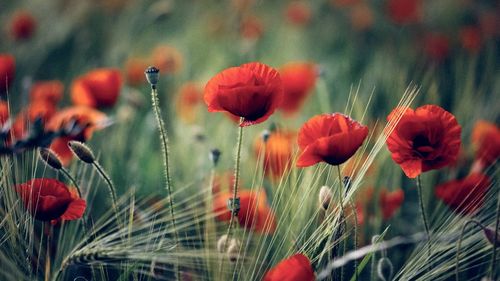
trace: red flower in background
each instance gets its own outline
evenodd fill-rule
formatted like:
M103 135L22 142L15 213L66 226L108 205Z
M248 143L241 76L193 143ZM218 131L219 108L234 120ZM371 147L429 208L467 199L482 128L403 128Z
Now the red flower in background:
M415 178L423 172L444 167L456 161L459 152L461 141L460 137L461 133L461 129L457 121L453 115L437 105L425 105L414 110L407 108L403 108L399 107L393 110L387 119L390 123L395 123L399 115L402 114L401 118L390 135L387 140L387 145L393 160L398 164L409 178Z
M187 82L180 87L178 91L176 102L176 110L180 118L187 123L191 123L195 121L196 117L196 107L203 102L203 89L195 82Z
M68 141L75 140L84 142L90 139L94 130L104 128L107 118L105 114L92 108L76 106L64 109L56 113L48 122L46 126L46 131L56 131L64 127L70 122L74 121L80 126L84 127L83 131L78 135L61 137L54 139L50 146L50 147L61 159L63 165L68 165L73 158L73 154L68 146Z
M389 16L392 21L398 24L406 24L415 23L420 21L422 17L422 0L388 0L387 5L387 11Z
M471 26L467 26L465 27L464 27L460 30L459 37L462 47L472 53L476 53L480 51L482 44L482 40L481 31L479 27Z
M286 18L290 23L295 25L300 26L306 25L310 21L311 17L312 14L311 9L307 2L299 1L293 1L288 4L286 8L285 13Z
M211 79L205 86L204 99L210 112L228 112L236 116L243 117L244 119L240 126L247 126L260 123L269 118L269 117L281 103L283 99L283 85L279 73L274 69L264 64L257 62L251 62L238 67L231 67L219 73Z
M244 38L250 40L256 40L260 38L263 34L264 32L264 26L260 19L258 17L254 16L246 16L241 20L240 27L240 35Z
M476 159L479 164L481 168L487 167L496 162L500 155L500 129L495 124L480 120L475 125L472 134L472 142L476 147Z
M326 114L318 115L308 120L302 127L299 132L298 143L301 153L297 162L297 167L305 167L313 165L320 162L325 162L331 165L339 165L343 163L353 156L357 150L362 144L367 136L368 132L368 127L364 126L345 115L340 113L335 113L331 114Z
M56 110L56 106L53 104L44 100L35 100L29 104L17 115L12 127L14 137L17 139L23 139L26 135L30 126L30 124L34 123L37 118L41 118L41 120L45 123L55 114Z
M91 71L73 81L71 91L71 97L74 104L98 108L112 107L116 103L120 93L122 85L122 79L120 71L118 69L108 68L99 68Z
M15 59L12 55L8 54L0 54L0 93L4 93L11 84L14 78L15 70Z
M85 212L86 206L85 200L78 198L74 198L66 185L58 180L46 178L37 178L16 186L16 191L19 195L24 205L27 209L37 220L48 221L59 219L70 220L75 220L81 218Z
M296 254L283 260L265 274L263 281L311 281L315 280L315 275L313 270L309 259L305 255L301 254Z
M344 8L349 7L357 4L362 0L330 0L331 5L335 6L333 7Z
M17 11L13 16L11 20L10 32L12 37L16 40L22 40L31 38L35 31L36 27L36 23L35 19L32 14L28 11Z
M128 59L125 64L125 68L124 72L126 79L127 83L132 86L137 86L145 83L146 81L145 77L144 76L144 70L151 64L145 59L133 57Z
M318 66L315 64L307 62L294 62L283 65L279 70L284 89L284 97L280 109L289 114L296 113L300 108L309 94L314 89L319 72Z
M5 101L0 101L0 126L3 126L8 119L9 117L9 107L7 102Z
M370 29L373 25L375 19L374 18L374 13L372 9L368 4L364 3L360 3L352 7L351 11L350 12L350 21L354 29L360 31L364 31Z
M488 176L478 173L474 173L461 180L454 180L438 185L435 191L436 196L442 200L448 206L455 211L464 214L470 214L474 212L482 205L484 198L491 183L491 181Z
M450 46L449 39L446 35L438 33L429 33L424 37L423 44L424 51L427 56L431 59L437 62L441 62L447 58L450 52Z
M267 203L267 198L264 190L256 191L243 190L239 193L240 199L240 210L237 217L238 221L241 226L259 233L266 234L274 233L276 226L276 220L273 212ZM213 209L216 214L216 219L220 221L229 221L231 217L231 213L227 206L228 199L232 198L233 194L230 192L222 192L215 195Z
M167 45L159 45L153 49L152 54L152 59L153 63L162 73L169 74L173 74L178 73L182 69L183 63L183 57L181 53L175 48L171 46Z
M55 105L62 99L64 91L64 86L62 82L58 80L53 80L49 81L40 81L35 83L32 87L30 93L30 98L32 102L39 101L45 101L54 105Z
M264 167L265 175L269 176L273 179L280 179L287 170L291 167L293 152L296 140L296 133L287 131L273 131L265 143L260 135L255 142L254 147L255 155L259 157L259 153L263 153L264 161Z
M385 188L381 190L379 197L379 202L382 213L384 220L387 220L391 218L394 214L401 206L404 200L404 193L402 189L398 189L391 192L390 192Z

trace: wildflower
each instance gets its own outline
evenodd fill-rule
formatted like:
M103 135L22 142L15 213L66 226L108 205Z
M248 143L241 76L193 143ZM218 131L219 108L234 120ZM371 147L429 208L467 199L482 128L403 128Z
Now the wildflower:
M482 204L487 191L492 182L489 177L480 173L474 173L469 175L465 178L460 180L454 180L441 184L436 187L435 194L439 198L451 209L463 214L470 214L476 211Z
M263 24L259 18L255 16L246 16L241 20L240 27L240 33L243 38L249 40L256 40L262 37L262 36L264 32L264 28Z
M72 140L68 142L68 145L74 154L82 161L88 164L93 164L95 161L95 157L91 149L81 142Z
M464 26L460 31L459 36L460 42L463 48L472 53L476 53L480 51L482 44L482 40L481 31L479 27L473 26Z
M280 109L289 114L298 112L298 111L310 93L311 93L315 86L317 78L319 75L319 69L316 64L308 62L292 62L282 66L279 70L281 78L283 82L284 92L284 97Z
M111 107L116 103L120 93L122 85L122 78L119 70L112 68L99 68L86 73L73 81L71 88L71 97L74 104L77 105L87 106L97 108Z
M266 120L282 102L283 98L283 87L279 73L274 69L264 64L257 62L253 62L236 67L229 68L219 73L210 80L205 87L204 98L210 112L217 112L224 111L243 118L244 119L240 126L247 126L260 123Z
M414 110L407 108L395 108L387 118L389 122L396 122L399 115L402 114L401 118L390 135L387 140L387 145L393 159L402 169L405 174L410 178L415 178L423 172L444 167L452 163L457 159L461 142L460 137L461 129L457 121L453 115L437 105L425 105Z
M299 26L303 26L309 23L312 14L310 6L305 2L301 1L293 1L288 4L285 10L285 15L287 20L292 24Z
M340 165L349 159L363 143L368 133L368 128L362 125L348 116L340 113L335 113L331 114L326 114L318 115L308 120L299 131L298 144L301 151L297 164L298 167L305 167L313 165L320 162L325 162L331 165Z
M387 11L388 15L393 22L397 24L406 24L415 23L420 21L422 17L422 0L389 0L387 3Z
M61 81L57 80L52 80L50 81L40 81L34 84L30 92L30 98L32 102L37 101L45 101L51 103L55 105L62 99L64 91L64 86Z
M15 59L12 55L8 54L0 54L0 94L5 92L8 87L10 87L11 84L14 78L15 70Z
M264 171L266 176L269 176L274 179L280 179L283 175L290 167L292 160L293 151L295 146L296 133L288 131L278 131L271 132L266 141L265 142L260 135L256 140L254 144L254 150L257 157L261 151L263 152L264 162Z
M404 193L402 189L398 189L390 192L385 188L381 190L379 197L379 201L380 207L382 211L382 215L384 220L389 220L394 214L401 206L404 200Z
M500 155L500 129L494 124L490 123L481 120L476 123L472 133L472 142L476 147L476 161L478 166L482 168L487 167L496 162Z
M313 270L309 259L305 255L301 254L296 254L283 260L265 274L263 281L310 281L315 280L315 275Z
M167 45L158 45L152 52L152 63L162 71L162 73L171 74L179 73L182 68L183 64L183 57L181 53L175 48L171 46Z
M85 200L78 198L74 198L66 185L58 180L46 178L37 178L16 186L16 190L28 211L33 215L35 219L43 221L49 221L58 219L71 220L75 220L81 218L86 208L86 204Z
M47 165L55 170L61 170L63 165L57 154L56 154L52 151L50 149L44 148L40 148L39 152L39 156L41 160L47 164Z
M354 6L353 6L350 12L350 20L352 27L356 30L360 31L364 31L369 29L373 26L374 20L374 15L373 11L368 4L364 3L360 3Z
M146 69L150 63L145 59L134 57L132 57L127 60L125 64L125 70L124 70L127 83L132 86L138 86L143 84L147 81L144 80L144 69Z
M4 125L7 121L9 118L9 107L7 102L5 101L1 101L0 99L0 127Z
M425 54L428 57L432 60L439 63L446 59L448 57L450 50L450 45L448 37L446 35L438 33L430 33L424 36L423 42L424 46L423 46Z
M482 36L486 39L489 39L497 37L500 35L500 29L499 31L498 27L500 24L500 16L499 16L497 11L493 10L488 10L480 13L479 18L479 24L481 31Z
M50 146L51 149L58 154L64 166L69 164L73 157L73 154L68 146L68 142L72 140L82 141L83 142L89 140L95 130L104 128L107 118L105 114L97 110L91 108L79 106L75 106L64 109L56 113L48 122L46 126L46 131L57 131L66 126L72 122L76 123L77 126L81 127L81 131L74 134L70 134L67 136L59 137L53 140Z
M36 119L41 119L45 123L55 114L56 110L56 106L53 104L44 100L37 100L32 102L16 116L12 127L13 133L16 139L21 139L25 138L28 132L29 125L35 122Z
M176 109L179 116L182 120L188 123L194 122L196 118L196 107L203 102L203 91L196 82L187 82L180 87L178 91L176 103Z
M35 19L32 14L28 11L23 10L21 11L17 11L13 16L11 20L10 31L12 37L16 40L22 40L31 38L35 31L36 27L36 23Z
M239 224L243 227L245 227L259 233L266 234L274 233L276 226L276 222L274 213L268 205L266 195L263 190L257 191L242 190L239 194L240 198L240 210L237 217ZM231 212L227 207L228 199L232 198L232 192L221 192L214 197L214 204L213 208L216 215L216 219L220 221L229 221L231 217Z

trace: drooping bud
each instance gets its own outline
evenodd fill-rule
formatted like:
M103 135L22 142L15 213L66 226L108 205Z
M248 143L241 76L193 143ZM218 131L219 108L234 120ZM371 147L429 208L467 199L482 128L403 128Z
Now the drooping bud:
M331 189L327 186L323 186L320 188L319 195L319 201L320 207L324 209L325 210L327 210L331 202L332 198L332 194Z
M377 275L381 281L388 281L392 280L393 271L393 267L392 263L388 258L384 257L378 261L377 268Z
M489 242L492 244L496 243L495 242L495 232L494 228L489 227L485 227L483 230L484 234ZM497 237L496 242L497 240L497 246L500 242L500 231L498 232L497 233Z
M145 71L145 75L148 82L151 86L152 88L156 88L159 78L159 69L153 66L149 66Z
M228 259L232 262L236 262L239 256L240 248L241 245L238 240L232 238L226 253L228 257Z
M70 141L69 140L68 145L72 152L82 161L89 164L93 164L95 161L95 157L92 151L88 146L81 142L77 141Z
M41 160L47 164L47 165L55 170L60 170L62 167L62 163L58 156L51 150L47 148L40 148L39 151L39 156Z
M271 134L272 133L268 130L264 130L261 134L261 137L264 143L266 143L268 140Z
M226 248L227 242L227 238L228 238L226 234L225 234L221 236L217 242L217 251L220 253L224 253L224 252Z
M220 150L215 148L216 149L211 149L209 156L209 157L212 162L215 168L216 165L217 166L218 163L220 158L221 152Z

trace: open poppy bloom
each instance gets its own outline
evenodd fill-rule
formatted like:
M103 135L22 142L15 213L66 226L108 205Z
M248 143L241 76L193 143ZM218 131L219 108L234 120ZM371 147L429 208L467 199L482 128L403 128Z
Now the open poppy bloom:
M415 178L423 172L444 167L456 161L460 149L461 141L460 137L461 133L461 128L453 115L437 105L425 105L414 110L409 108L405 108L399 107L393 110L387 118L389 123L396 122L398 117L402 114L401 118L388 138L386 142L389 150L394 161L399 164L405 174L410 178Z
M41 118L42 122L46 122L56 113L56 106L50 102L43 100L37 100L32 102L17 115L12 127L14 137L17 139L23 139L27 135L30 124L34 123L36 119Z
M177 104L176 109L179 116L182 120L188 123L194 122L196 118L196 108L199 104L203 102L203 92L197 83L193 82L188 82L179 87L176 103Z
M293 159L292 158L293 152L295 145L296 133L288 131L273 131L265 143L260 135L255 142L254 147L255 155L259 157L259 153L263 153L264 161L264 167L265 175L270 177L273 179L278 179L282 177L285 172L290 168Z
M402 189L398 189L390 192L385 188L381 190L379 197L379 202L382 213L384 220L390 219L401 206L404 200L404 193Z
M71 97L74 104L98 108L112 107L116 102L120 93L122 85L122 79L120 71L118 69L108 68L99 68L91 71L73 81L71 89Z
M334 113L332 114L326 114L318 115L308 120L299 131L298 144L301 151L299 158L296 165L299 167L305 167L313 165L320 162L325 162L331 165L340 165L349 159L363 143L368 133L368 127L362 125L348 116L340 113Z
M15 40L19 40L28 39L32 36L35 31L36 27L36 23L35 19L31 13L27 11L21 10L23 11L17 11L13 16L11 20L11 26L10 31L11 35Z
M31 89L30 94L30 98L32 102L37 101L45 101L51 103L55 105L62 99L64 91L64 86L62 82L58 80L53 80L49 81L44 81L36 82Z
M284 92L284 97L280 109L289 114L297 112L303 104L309 93L311 93L315 86L317 78L319 74L319 70L316 64L305 62L294 62L283 65L279 70L281 78L283 82Z
M276 220L273 212L267 203L267 198L264 190L256 191L243 190L239 193L240 201L240 210L237 217L240 226L245 227L258 233L267 234L275 233L276 225ZM231 218L231 211L228 209L227 204L228 200L234 196L231 192L221 192L214 197L213 208L217 220L222 221L229 221Z
M494 124L481 120L476 123L472 133L472 142L476 147L476 160L481 168L487 167L496 162L500 155L500 129Z
M69 220L75 220L81 218L85 212L86 206L85 200L72 196L70 191L66 185L58 180L46 178L37 178L16 186L16 191L19 195L24 205L27 209L37 220L48 221L60 219Z
M454 180L438 185L435 191L436 196L442 200L448 206L453 210L463 214L470 214L477 210L482 204L487 191L491 184L491 181L488 176L480 173L474 173L469 175L465 178L460 180Z
M244 119L240 126L247 126L264 122L275 110L281 103L283 99L283 85L278 71L264 64L257 62L252 62L236 67L232 67L224 70L213 77L206 85L204 95L204 99L210 112L227 112Z
M106 124L107 116L103 113L95 109L81 106L74 106L62 110L56 113L48 122L46 126L46 131L56 131L62 128L72 122L76 122L77 125L82 127L84 129L77 135L60 137L53 140L50 147L61 159L63 165L68 165L73 158L73 154L68 146L68 141L75 140L84 142L90 139L94 130L104 128Z
M13 56L9 54L0 54L0 93L2 93L6 92L6 90L11 84L14 78L15 70L15 60Z
M8 120L9 116L9 107L7 102L5 101L0 101L0 126L4 126L2 125Z
M415 23L421 20L422 14L422 5L421 0L389 0L387 3L387 11L390 18L394 22L398 24L404 24Z
M305 255L301 254L296 254L283 260L265 274L263 281L310 281L315 280L315 275L313 270L309 259Z

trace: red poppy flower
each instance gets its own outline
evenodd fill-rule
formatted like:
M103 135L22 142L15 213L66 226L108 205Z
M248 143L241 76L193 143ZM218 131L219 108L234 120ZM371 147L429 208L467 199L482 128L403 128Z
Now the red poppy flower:
M394 214L401 206L404 200L404 193L402 189L398 189L391 192L384 188L381 191L379 195L379 202L382 213L384 220L390 219Z
M61 100L64 92L64 86L62 82L58 80L53 80L51 81L44 81L36 82L31 89L30 94L30 98L32 102L37 101L46 101L55 105Z
M254 144L255 155L259 157L259 153L264 153L262 157L264 158L264 167L265 175L270 177L273 179L280 179L283 175L290 167L293 160L292 158L294 147L295 147L296 133L288 131L275 131L270 134L266 142L259 135Z
M449 39L446 35L438 33L428 33L424 38L423 45L424 51L426 56L433 60L437 62L441 62L447 58L450 52L450 46Z
M71 92L71 97L74 104L79 105L88 106L96 108L112 107L116 102L120 93L122 85L122 78L119 69L101 68L89 72L73 81Z
M11 84L14 78L15 70L15 59L12 55L8 54L0 54L0 93L4 93Z
M27 11L17 11L13 16L11 22L11 27L10 29L12 37L17 40L29 39L35 31L36 27L36 23L35 19L31 13Z
M369 29L372 27L375 20L374 17L374 13L372 9L368 4L364 3L361 3L356 5L351 9L350 14L350 20L352 27L356 30L360 31L364 31Z
M309 259L305 255L301 254L296 254L283 260L265 274L263 281L310 281L315 280L315 275L313 270Z
M264 30L264 26L262 22L258 17L254 16L247 16L241 20L240 27L240 33L243 38L250 40L256 40L263 36Z
M70 191L66 185L58 180L46 178L37 178L16 186L16 190L28 211L33 215L35 219L43 221L49 221L57 219L74 220L81 218L85 212L86 206L85 200L72 196Z
M253 62L236 67L229 68L219 73L208 82L205 88L204 99L210 112L218 112L225 111L245 119L239 126L247 126L260 123L269 118L269 117L281 103L283 99L283 85L278 71L264 64L257 62Z
M395 108L387 118L389 122L397 122L396 118L401 114L401 118L388 138L387 143L388 148L392 155L392 159L399 164L406 175L410 178L415 178L423 172L435 169L439 169L455 162L458 156L461 142L460 138L461 132L461 128L453 115L437 105L425 105L414 110L407 108Z
M54 114L56 111L56 106L53 104L44 100L36 100L27 105L27 107L20 112L17 116L13 124L12 130L14 135L16 139L23 139L26 135L30 126L37 118L41 118L42 121L46 123Z
M389 16L392 21L398 24L404 24L415 23L420 21L422 16L422 0L389 0L387 3L387 11Z
M461 180L454 180L441 184L436 187L435 194L440 199L453 210L463 214L470 214L477 210L482 204L487 191L491 184L491 181L489 177L480 173L474 173Z
M259 233L266 234L274 233L276 226L276 221L274 213L268 205L267 202L267 198L264 190L254 191L243 190L239 193L240 199L240 210L237 217L239 224L243 227L245 227ZM231 213L227 206L228 199L232 198L234 195L230 192L224 192L217 194L214 198L214 213L216 214L216 218L220 221L229 221L231 217Z
M306 2L298 1L293 1L295 2L290 2L287 6L285 11L285 15L287 19L290 23L295 25L300 26L306 25L310 21L312 12L310 7Z
M488 10L480 13L479 18L479 24L481 31L483 37L487 39L498 37L500 35L500 31L498 27L499 25L500 27L500 16L499 16L497 11L493 10Z
M91 108L79 106L75 106L64 109L56 113L48 122L46 126L46 130L51 131L57 131L71 121L75 121L81 126L88 125L82 132L80 135L74 136L69 136L57 138L52 141L50 148L55 152L56 152L61 159L63 165L68 165L73 158L73 154L68 146L68 142L72 140L76 140L84 142L90 139L94 130L104 128L107 118L105 114L97 110Z
M183 63L183 57L181 53L175 48L171 46L167 45L158 45L152 52L152 59L153 63L162 73L169 74L173 74L178 73L182 69Z
M145 83L146 81L144 74L144 70L151 64L147 60L133 57L134 58L129 58L125 64L125 75L127 83L132 86L137 86Z
M465 26L460 30L459 37L462 47L472 53L476 53L480 51L482 43L481 31L479 27L471 26Z
M479 140L479 146L476 153L476 159L481 163L482 167L487 167L496 162L500 155L500 130L496 127L495 130L491 130L485 133L483 137Z
M283 65L279 70L284 89L284 96L283 101L280 107L284 112L289 114L297 112L309 94L314 89L319 72L317 65L309 62L294 62Z
M9 107L7 102L5 101L0 101L0 126L3 126L6 121L8 120L9 116Z
M201 87L197 83L193 82L187 82L180 87L178 91L176 103L176 109L179 116L182 120L188 123L194 122L196 118L196 107L203 102L203 91Z
M331 165L339 165L343 163L353 156L357 150L362 144L367 136L368 132L368 127L362 125L348 116L340 113L335 113L331 114L326 114L318 115L308 120L302 127L299 132L298 143L301 153L297 162L297 167L305 167L313 165L320 162L325 162Z

